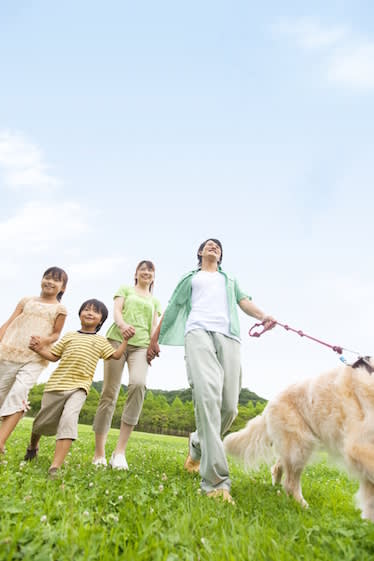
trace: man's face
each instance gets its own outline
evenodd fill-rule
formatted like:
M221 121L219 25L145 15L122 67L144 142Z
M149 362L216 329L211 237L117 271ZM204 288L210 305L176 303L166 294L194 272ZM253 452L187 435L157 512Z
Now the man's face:
M203 248L201 252L201 257L204 258L215 259L217 263L219 263L221 258L221 250L218 244L217 244L212 240L208 240Z

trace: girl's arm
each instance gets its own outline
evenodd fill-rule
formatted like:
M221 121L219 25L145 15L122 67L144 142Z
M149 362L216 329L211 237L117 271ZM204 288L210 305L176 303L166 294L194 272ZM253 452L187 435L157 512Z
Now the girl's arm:
M16 307L14 311L7 321L0 327L0 341L1 341L6 331L9 326L14 320L17 317L23 312L24 303L23 302L19 302Z
M114 299L114 308L113 312L114 320L119 329L120 329L121 333L126 340L133 336L135 334L131 331L134 329L131 325L125 323L123 319L122 313L125 301L125 297L119 296Z
M62 314L58 314L57 318L56 318L52 333L49 336L42 338L38 336L33 336L33 350L36 351L52 344L57 341L60 335L64 325L66 317L66 315Z
M130 337L124 339L117 349L116 349L110 357L111 359L115 359L116 360L120 359L126 350L128 343L128 338L131 338L134 334L135 336L135 329L131 326L129 326L129 330L131 333Z

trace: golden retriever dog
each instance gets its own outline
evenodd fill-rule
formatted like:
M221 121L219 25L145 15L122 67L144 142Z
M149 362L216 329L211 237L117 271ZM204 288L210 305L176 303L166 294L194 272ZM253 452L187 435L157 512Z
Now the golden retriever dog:
M281 483L283 477L284 490L304 506L308 506L302 494L300 479L303 470L315 449L322 448L328 451L332 456L341 458L349 471L359 479L360 485L358 496L363 517L374 521L374 374L374 358L362 357L351 366L345 365L312 379L293 384L269 402L261 415L250 420L244 429L228 435L224 440L225 451L242 459L247 468L257 466L262 462L269 463L275 456L276 462L271 469L273 485Z

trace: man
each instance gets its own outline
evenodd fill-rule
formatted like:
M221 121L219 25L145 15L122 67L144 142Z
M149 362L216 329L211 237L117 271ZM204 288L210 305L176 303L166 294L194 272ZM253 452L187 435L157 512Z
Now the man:
M251 302L251 298L241 291L236 280L221 269L222 255L222 245L219 240L211 238L202 243L197 252L198 268L185 275L176 287L163 316L152 338L148 351L149 362L160 354L159 343L169 345L184 345L187 374L192 390L197 430L190 435L189 452L184 466L189 472L200 471L202 491L209 497L219 497L229 502L233 502L230 492L231 483L229 477L228 466L222 442L222 435L229 429L237 414L237 407L241 383L240 346L240 332L237 305L248 315L264 322L266 327L272 327L275 319L266 315Z

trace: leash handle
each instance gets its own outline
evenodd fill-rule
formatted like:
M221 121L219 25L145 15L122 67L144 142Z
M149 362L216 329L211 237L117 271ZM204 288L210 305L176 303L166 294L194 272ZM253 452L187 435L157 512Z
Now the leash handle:
M262 323L257 323L252 326L249 330L249 336L252 337L259 337L264 333L270 329L270 327L265 327L264 322L260 322ZM262 326L262 329L258 329L261 328ZM278 322L273 322L276 323Z

